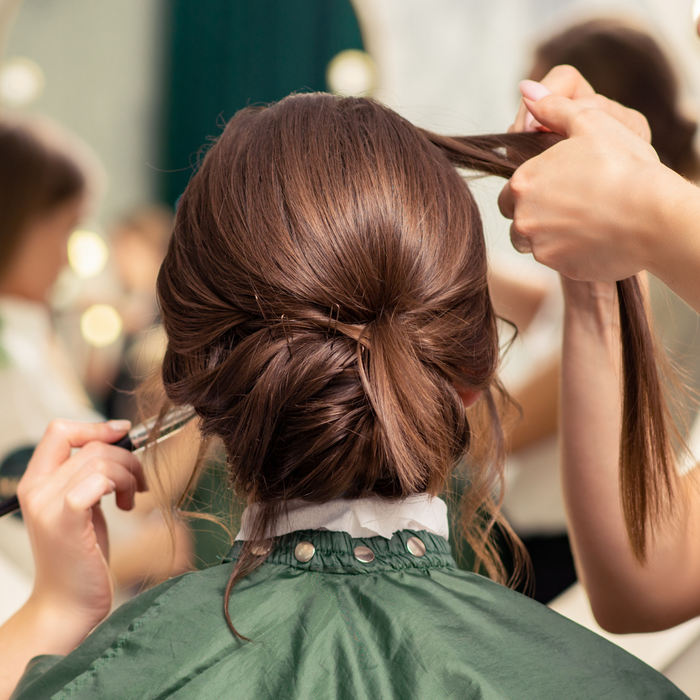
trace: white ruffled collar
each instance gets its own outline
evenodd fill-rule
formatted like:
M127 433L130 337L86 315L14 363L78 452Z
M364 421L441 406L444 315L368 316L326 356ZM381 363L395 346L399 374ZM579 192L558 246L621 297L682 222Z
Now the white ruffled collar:
M448 540L449 533L446 503L439 498L421 494L394 501L387 501L378 497L371 497L360 499L338 499L322 504L312 504L301 500L289 501L287 514L281 517L269 537L278 536L303 529L314 529L347 532L352 537L367 537L380 536L390 540L394 532L405 529L426 530ZM241 529L235 540L246 540L250 538L250 525L258 506L254 503L243 512Z

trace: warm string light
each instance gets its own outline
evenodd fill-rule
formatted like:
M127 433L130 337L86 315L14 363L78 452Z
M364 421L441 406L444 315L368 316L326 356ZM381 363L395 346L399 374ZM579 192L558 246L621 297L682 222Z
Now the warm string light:
M329 89L336 94L353 95L368 94L376 87L377 79L376 65L370 55L363 51L353 49L340 52L329 62L326 73L326 79Z
M95 347L105 347L115 342L119 337L122 331L123 323L120 315L113 306L105 304L95 304L87 309L82 315L80 325L82 335L86 342Z
M68 242L68 256L70 267L79 279L86 279L96 276L104 269L110 253L105 242L97 233L87 230L76 230L71 235Z
M40 66L30 59L22 57L14 57L0 63L0 102L11 107L24 107L36 101L42 94L45 84L45 76Z

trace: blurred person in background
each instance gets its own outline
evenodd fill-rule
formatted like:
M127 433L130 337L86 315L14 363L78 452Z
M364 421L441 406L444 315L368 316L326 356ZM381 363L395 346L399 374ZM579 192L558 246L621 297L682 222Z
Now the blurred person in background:
M117 221L111 229L110 242L111 254L123 293L117 307L123 322L123 331L126 337L118 366L109 363L100 367L99 350L93 350L91 357L93 367L90 376L91 393L99 401L107 418L126 419L133 421L140 419L135 400L135 391L140 383L158 369L165 350L165 339L160 322L155 289L157 274L166 252L173 225L173 213L164 206L150 205L136 210Z
M90 173L89 159L70 136L45 120L11 120L5 117L0 122L0 461L22 462L24 451L37 444L50 420L59 416L74 420L97 421L102 417L94 411L61 345L52 323L48 297L61 269L67 264L67 239L86 212L89 184L94 178ZM7 491L13 487L6 481ZM4 492L2 498L13 494Z
M0 499L13 496L19 480L34 449L52 419L60 418L93 423L104 419L93 407L55 330L48 297L60 272L67 262L68 237L88 211L90 198L100 177L100 166L82 143L50 121L34 117L18 119L2 118L0 125ZM151 515L155 506L145 499L135 513L125 517L106 501L105 510L115 536L111 569L120 592L188 568L190 556L189 533L183 525L176 523L175 558L162 554L168 537L167 528L159 517ZM0 521L0 549L23 570L31 573L33 567L26 531L15 518ZM139 266L138 256L132 265Z
M511 465L515 467L504 499L504 511L526 546L532 559L534 575L533 597L546 603L576 581L576 572L567 532L566 514L563 501L557 444L560 362L559 339L555 351L544 346L540 337L560 338L562 306L558 289L539 292L529 284L522 284L506 300L520 299L514 310L517 317L524 300L530 300L532 325L524 327L523 344L536 357L533 371L513 386L513 393L523 409L523 420L517 423L509 436ZM652 143L664 165L688 178L697 179L700 174L700 165L694 146L697 123L683 110L679 80L671 61L659 44L647 31L626 20L610 18L599 18L574 25L543 42L536 48L530 78L538 82L555 66L565 64L575 67L597 93L638 111L646 117L651 130ZM664 346L694 390L700 387L700 344L694 341L698 330L697 316L687 305L656 281L651 282L651 306ZM690 405L685 405L686 412L674 416L682 426L688 424ZM507 319L513 316L507 305L501 312ZM502 284L493 289L499 294Z

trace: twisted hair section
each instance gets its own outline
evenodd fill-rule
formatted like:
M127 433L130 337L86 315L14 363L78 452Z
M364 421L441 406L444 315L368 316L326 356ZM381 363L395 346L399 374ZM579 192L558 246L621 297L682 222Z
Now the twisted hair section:
M482 461L470 463L461 527L481 566L498 581L505 575L488 534L499 516L504 442L499 420L498 332L488 291L486 250L478 207L457 167L508 177L520 163L552 144L557 137L537 134L449 139L417 128L386 107L368 99L312 94L292 96L267 108L249 108L237 114L207 154L180 201L174 234L159 276L158 293L169 344L161 373L168 398L175 405L190 404L198 411L204 436L218 436L226 447L232 488L259 505L252 538L243 545L227 590L265 560L274 526L290 500L321 501L372 496L395 499L419 493L440 494L454 467L476 440L487 446ZM460 396L466 391L482 394L475 410L467 411ZM643 313L628 322L646 323ZM644 424L648 414L631 417Z

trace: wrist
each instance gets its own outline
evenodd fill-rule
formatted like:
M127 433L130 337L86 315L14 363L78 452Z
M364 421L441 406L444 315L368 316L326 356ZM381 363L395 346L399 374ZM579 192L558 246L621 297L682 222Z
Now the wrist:
M598 323L605 326L611 322L617 320L617 295L615 283L607 282L584 282L568 279L562 275L561 280L565 307L565 315L571 319L577 318L594 320Z
M616 287L615 283L592 283L572 281L562 277L565 304L564 317L564 355L567 356L566 348L590 348L589 359L598 358L598 350L603 349L606 356L615 356L619 349L619 316Z
M700 219L700 191L696 186L665 166L659 165L645 180L645 186L640 193L639 207L644 222L639 233L639 249L637 253L640 259L641 266L668 284L678 267L679 256L693 256L693 249L698 247L697 232Z
M41 641L42 648L37 654L49 654L66 655L78 646L105 616L98 619L97 615L87 613L61 601L53 600L33 593L22 610L23 623L36 639Z

